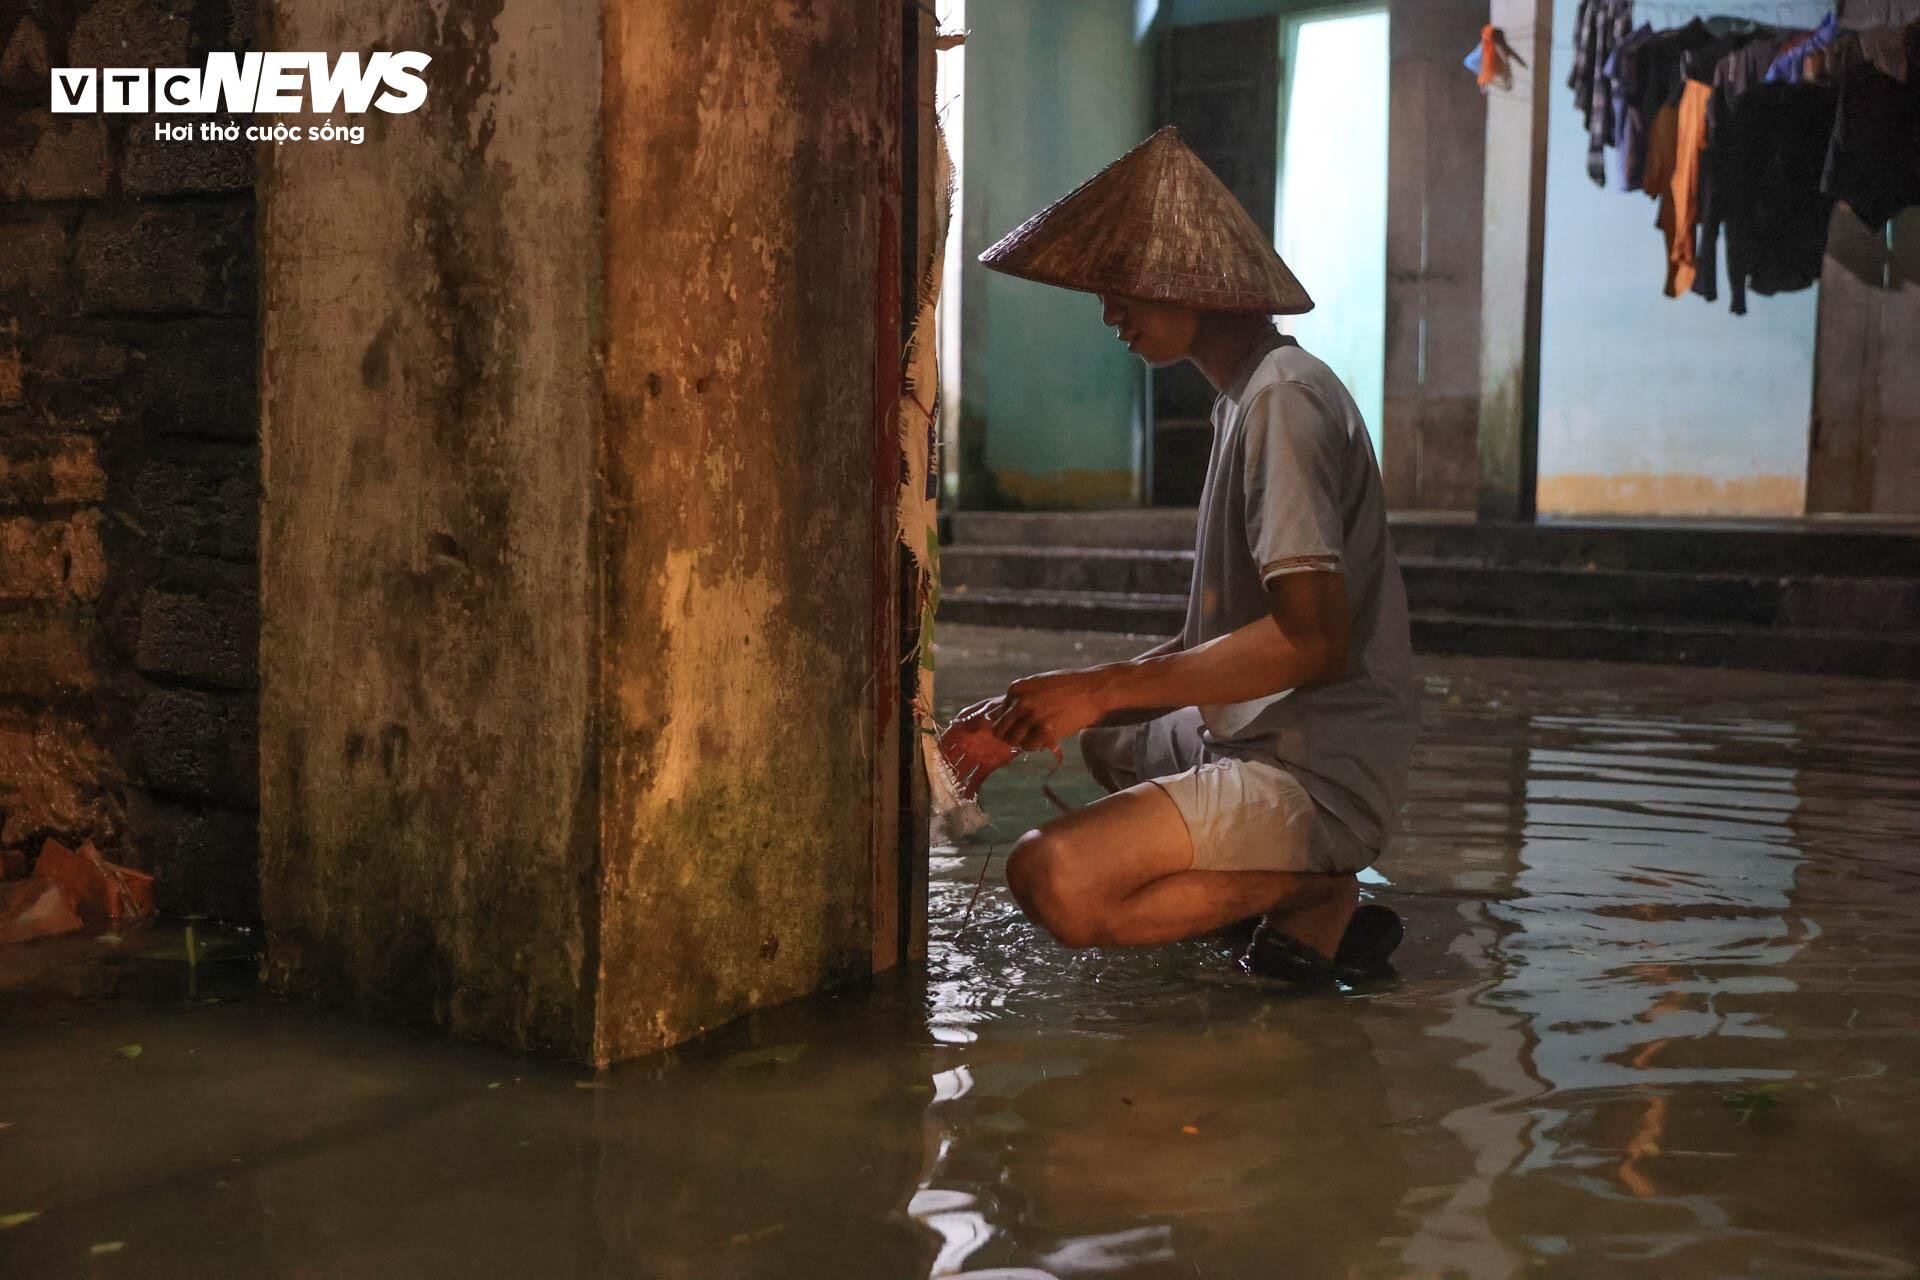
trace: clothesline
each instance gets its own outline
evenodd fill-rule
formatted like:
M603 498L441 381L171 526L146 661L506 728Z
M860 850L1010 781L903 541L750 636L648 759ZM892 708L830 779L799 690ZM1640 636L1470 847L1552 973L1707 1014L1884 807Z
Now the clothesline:
M1808 13L1817 9L1821 17L1831 10L1831 6L1818 5L1807 0L1760 0L1748 3L1701 4L1688 0L1637 0L1633 7L1635 17L1644 21L1654 15L1683 20L1699 17L1726 16L1748 17L1771 13L1783 22L1803 20Z
M1657 26L1678 26L1694 18L1726 17L1768 22L1780 26L1810 25L1825 16L1825 10L1816 12L1806 5L1771 0L1765 4L1704 6L1691 3L1636 3L1634 16L1636 23L1645 22Z
M1597 185L1650 195L1659 203L1655 222L1666 243L1666 294L1715 298L1723 234L1732 310L1743 314L1748 290L1768 294L1811 287L1821 276L1831 211L1842 200L1871 228L1881 227L1905 206L1920 205L1920 23L1843 29L1833 12L1782 2L1717 5L1582 0L1575 18L1572 70L1567 82L1588 129L1588 174ZM1685 17L1682 25L1661 28L1652 19L1663 12ZM1754 20L1768 15L1787 19L1776 26Z

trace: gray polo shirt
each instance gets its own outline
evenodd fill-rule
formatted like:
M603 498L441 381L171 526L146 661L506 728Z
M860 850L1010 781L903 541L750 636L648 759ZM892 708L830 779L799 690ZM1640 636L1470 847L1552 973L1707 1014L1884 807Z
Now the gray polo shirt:
M1193 582L1181 641L1188 649L1271 615L1264 582L1288 573L1331 568L1344 574L1350 618L1348 674L1341 681L1246 702L1201 707L1209 747L1223 754L1269 757L1296 774L1314 800L1372 849L1379 850L1395 826L1417 725L1406 600L1388 529L1381 478L1367 430L1351 395L1328 366L1279 333L1252 354L1213 406L1214 441L1200 506Z

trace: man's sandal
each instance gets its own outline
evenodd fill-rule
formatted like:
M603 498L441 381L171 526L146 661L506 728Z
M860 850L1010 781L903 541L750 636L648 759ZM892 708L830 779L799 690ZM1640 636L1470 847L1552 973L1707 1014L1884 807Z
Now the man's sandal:
M1404 936L1404 926L1396 913L1381 904L1369 903L1357 907L1331 960L1263 920L1237 963L1241 970L1253 976L1283 979L1305 987L1321 988L1378 977L1391 971L1390 957Z

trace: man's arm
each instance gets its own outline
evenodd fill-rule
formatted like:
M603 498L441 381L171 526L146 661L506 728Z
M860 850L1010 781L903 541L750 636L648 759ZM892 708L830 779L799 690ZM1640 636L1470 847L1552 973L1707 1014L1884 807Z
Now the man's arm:
M990 714L996 732L1010 744L1027 750L1049 745L1110 715L1114 724L1128 711L1247 701L1345 676L1349 626L1344 577L1338 572L1344 531L1340 510L1341 479L1353 438L1325 398L1303 382L1285 381L1259 391L1246 407L1242 430L1247 549L1267 588L1271 615L1194 648L1083 671L1053 673L1016 682Z
M1242 702L1344 678L1347 663L1348 617L1343 574L1308 571L1280 575L1267 582L1270 615L1197 647L1094 670L1109 672L1105 701L1115 710L1139 707L1172 707Z
M1171 711L1172 707L1135 707L1115 710L1103 716L1097 723L1098 727L1123 727L1145 723ZM954 723L974 723L983 719L998 720L1006 695L998 695L969 705L956 715ZM1182 637L1175 635L1140 654L1131 661L1138 663L1180 652L1182 645Z
M1105 714L1091 727L1110 728L1126 727L1146 723L1172 711L1175 707L1144 706L1115 709ZM1132 662L1139 663L1172 655L1182 651L1182 640L1181 636L1174 636L1137 656Z
M1270 615L1199 646L1083 670L1050 673L1015 682L993 716L993 729L1005 742L1024 750L1040 749L1095 723L1128 723L1131 711L1247 701L1343 678L1347 669L1349 623L1344 576L1336 572L1302 571L1281 574L1268 580Z

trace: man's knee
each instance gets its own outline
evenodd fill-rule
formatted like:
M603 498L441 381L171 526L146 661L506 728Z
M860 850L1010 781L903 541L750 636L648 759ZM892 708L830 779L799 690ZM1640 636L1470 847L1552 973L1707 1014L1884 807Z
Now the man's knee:
M1102 930L1099 906L1088 884L1074 872L1074 853L1066 840L1056 834L1037 829L1026 832L1014 846L1007 865L1007 880L1011 891L1029 918L1049 932L1060 945L1077 948L1100 945Z

